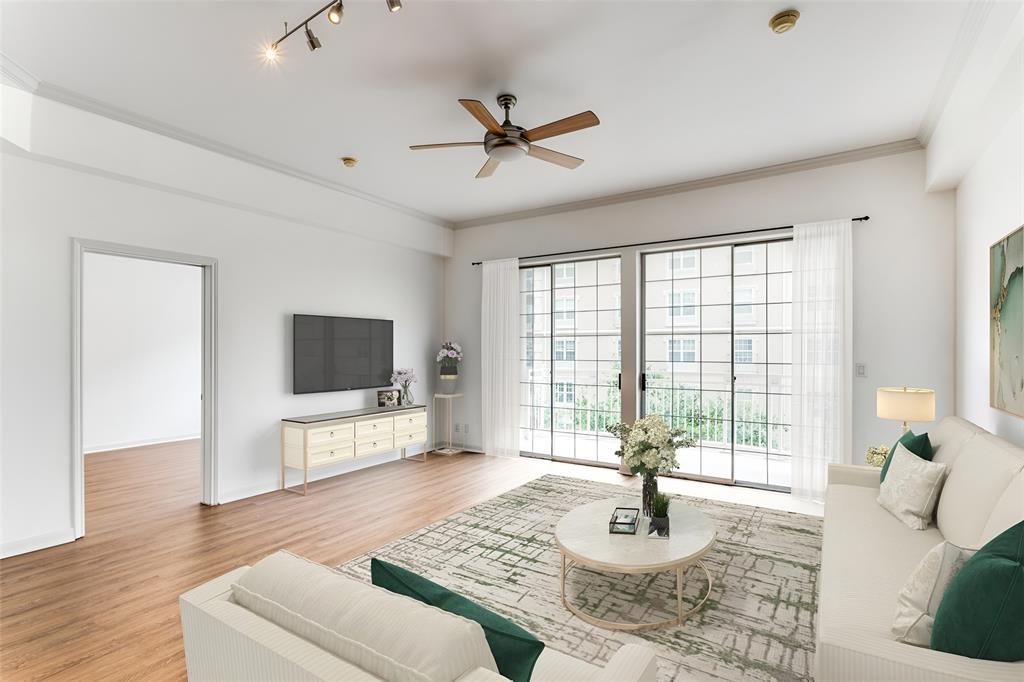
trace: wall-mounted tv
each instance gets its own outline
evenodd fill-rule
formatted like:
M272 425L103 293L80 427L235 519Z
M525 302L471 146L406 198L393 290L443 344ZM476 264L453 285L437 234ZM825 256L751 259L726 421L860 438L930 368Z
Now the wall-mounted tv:
M393 321L387 320L294 314L293 319L293 393L298 394L384 387L393 385L390 379L393 369Z

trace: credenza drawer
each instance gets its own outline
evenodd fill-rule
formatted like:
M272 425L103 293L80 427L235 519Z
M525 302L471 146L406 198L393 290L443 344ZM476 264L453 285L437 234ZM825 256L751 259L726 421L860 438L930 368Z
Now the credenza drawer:
M392 434L387 433L371 439L357 441L355 444L355 456L358 457L394 450L394 438Z
M427 439L426 429L396 434L394 438L395 448L403 448L415 445L426 443Z
M333 425L331 426L314 429L310 429L308 433L308 441L311 448L315 446L352 440L354 435L354 429L351 423Z
M359 439L369 438L378 434L389 434L393 432L394 428L394 417L387 417L387 418L356 422L355 427L355 436Z
M426 429L427 417L426 412L415 412L407 414L401 414L394 417L394 429L396 433L400 432L417 431Z
M351 441L346 443L340 444L335 447L310 453L309 459L310 467L319 466L352 458L355 453L354 445Z

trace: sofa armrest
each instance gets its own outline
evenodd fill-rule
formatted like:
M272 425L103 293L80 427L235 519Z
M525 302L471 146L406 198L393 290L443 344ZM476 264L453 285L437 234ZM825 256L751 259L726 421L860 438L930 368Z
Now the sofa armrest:
M880 484L880 470L874 467L864 465L828 464L828 484L847 485L878 488Z
M617 650L595 679L595 682L656 682L657 674L657 657L652 649L635 644L625 644Z

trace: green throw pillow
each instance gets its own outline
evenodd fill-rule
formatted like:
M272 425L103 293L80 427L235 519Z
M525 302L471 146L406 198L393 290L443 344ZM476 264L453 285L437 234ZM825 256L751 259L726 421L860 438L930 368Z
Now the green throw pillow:
M906 449L921 458L926 460L931 461L933 454L928 434L915 435L909 428L891 448L887 456L880 473L880 481L884 481L895 451L897 444L902 443Z
M992 540L967 561L949 584L935 614L931 643L933 649L977 659L1011 662L1024 660L1024 521L1021 521Z
M469 599L412 572L376 558L371 558L371 579L373 584L479 623L483 628L487 642L500 674L514 682L529 682L535 663L545 645L526 630Z

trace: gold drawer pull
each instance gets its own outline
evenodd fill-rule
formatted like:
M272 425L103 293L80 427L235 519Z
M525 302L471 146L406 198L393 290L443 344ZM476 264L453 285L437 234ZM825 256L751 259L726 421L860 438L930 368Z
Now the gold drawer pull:
M378 443L374 442L372 443L372 447L376 447Z
M332 451L329 452L331 453L329 453L331 457L333 457L335 453L334 453L333 449Z
M374 430L378 428L378 425L377 424L373 424L372 427Z
M332 438L334 437L334 433L332 430L329 434L329 437Z

